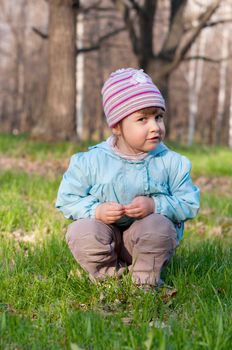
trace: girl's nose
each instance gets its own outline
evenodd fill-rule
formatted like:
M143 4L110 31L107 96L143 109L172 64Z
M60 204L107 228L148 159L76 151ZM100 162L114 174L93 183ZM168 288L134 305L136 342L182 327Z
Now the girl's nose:
M153 130L151 131L155 130L153 131L159 131L160 129L159 123L156 123L158 122L154 119L151 119L150 123L151 121L150 128Z

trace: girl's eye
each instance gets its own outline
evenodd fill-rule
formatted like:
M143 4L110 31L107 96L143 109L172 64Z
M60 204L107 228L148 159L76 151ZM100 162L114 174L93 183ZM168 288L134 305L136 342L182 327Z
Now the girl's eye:
M142 122L146 120L146 118L145 117L141 117L137 120Z
M158 115L154 118L158 121L159 121L163 120L163 116L161 113L160 115Z

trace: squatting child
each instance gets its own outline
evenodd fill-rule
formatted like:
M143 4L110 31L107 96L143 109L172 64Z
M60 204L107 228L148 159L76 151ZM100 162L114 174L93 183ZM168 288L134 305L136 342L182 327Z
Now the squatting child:
M64 174L58 193L56 205L64 214L66 218L70 218L74 221L69 225L66 238L71 251L76 260L94 281L108 276L121 275L128 265L133 281L138 285L158 286L161 282L160 275L162 269L170 259L183 235L185 220L195 217L199 208L199 190L193 183L190 176L191 165L188 159L170 150L163 142L165 134L164 118L165 110L165 102L160 92L149 76L141 70L127 68L114 71L105 83L102 90L103 106L107 122L112 134L107 140L90 148L87 152L78 153L72 156L68 170Z

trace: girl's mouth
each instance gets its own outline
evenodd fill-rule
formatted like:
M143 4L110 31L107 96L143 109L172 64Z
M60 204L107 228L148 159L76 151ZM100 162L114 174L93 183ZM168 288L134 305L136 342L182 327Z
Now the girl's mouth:
M160 136L155 136L153 137L148 139L148 141L155 142L160 142Z

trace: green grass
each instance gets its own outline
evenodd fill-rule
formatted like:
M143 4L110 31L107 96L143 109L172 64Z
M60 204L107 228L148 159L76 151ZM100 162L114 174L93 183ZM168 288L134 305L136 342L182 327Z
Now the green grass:
M78 144L72 144L67 142L59 143L43 143L31 140L25 135L21 135L17 136L5 134L0 134L0 155L3 154L7 156L19 158L22 157L28 157L32 160L66 160L73 154L82 150L87 150L89 143L87 142L82 142ZM198 176L203 175L212 177L213 176L232 176L232 150L224 147L214 147L195 145L192 147L182 146L172 143L166 143L170 148L188 157L192 161L193 167L193 175Z
M84 149L86 150L90 144L87 142L82 142L78 144L72 144L67 142L59 143L48 143L36 141L30 139L25 135L21 135L17 136L6 134L0 134L0 152L6 156L14 157L19 158L24 157L28 157L33 160L63 159L65 159L74 153Z
M175 150L188 157L191 161L193 165L193 174L196 176L206 175L211 177L216 176L232 176L232 149L227 148L223 147L213 146L214 147L195 145L192 147L181 146L170 144L170 147Z
M171 263L164 273L166 287L160 290L147 293L133 286L128 274L121 280L110 279L97 285L92 284L84 273L78 277L76 273L77 266L65 242L64 236L68 223L53 207L60 178L48 178L37 175L30 175L23 172L7 171L1 170L0 175L0 306L0 349L50 349L93 350L98 349L133 349L142 350L153 349L168 350L197 349L227 350L231 348L232 340L232 208L231 199L219 188L216 194L212 192L203 192L201 210L197 218L186 225L186 235ZM13 157L27 156L35 159L65 158L79 147L70 144L56 145L34 143L25 137L0 136L0 153ZM176 149L185 153L193 162L194 174L213 177L216 171L217 176L232 176L231 171L230 150L226 149L195 148L187 149L181 147ZM215 157L212 163L206 161L210 156Z

